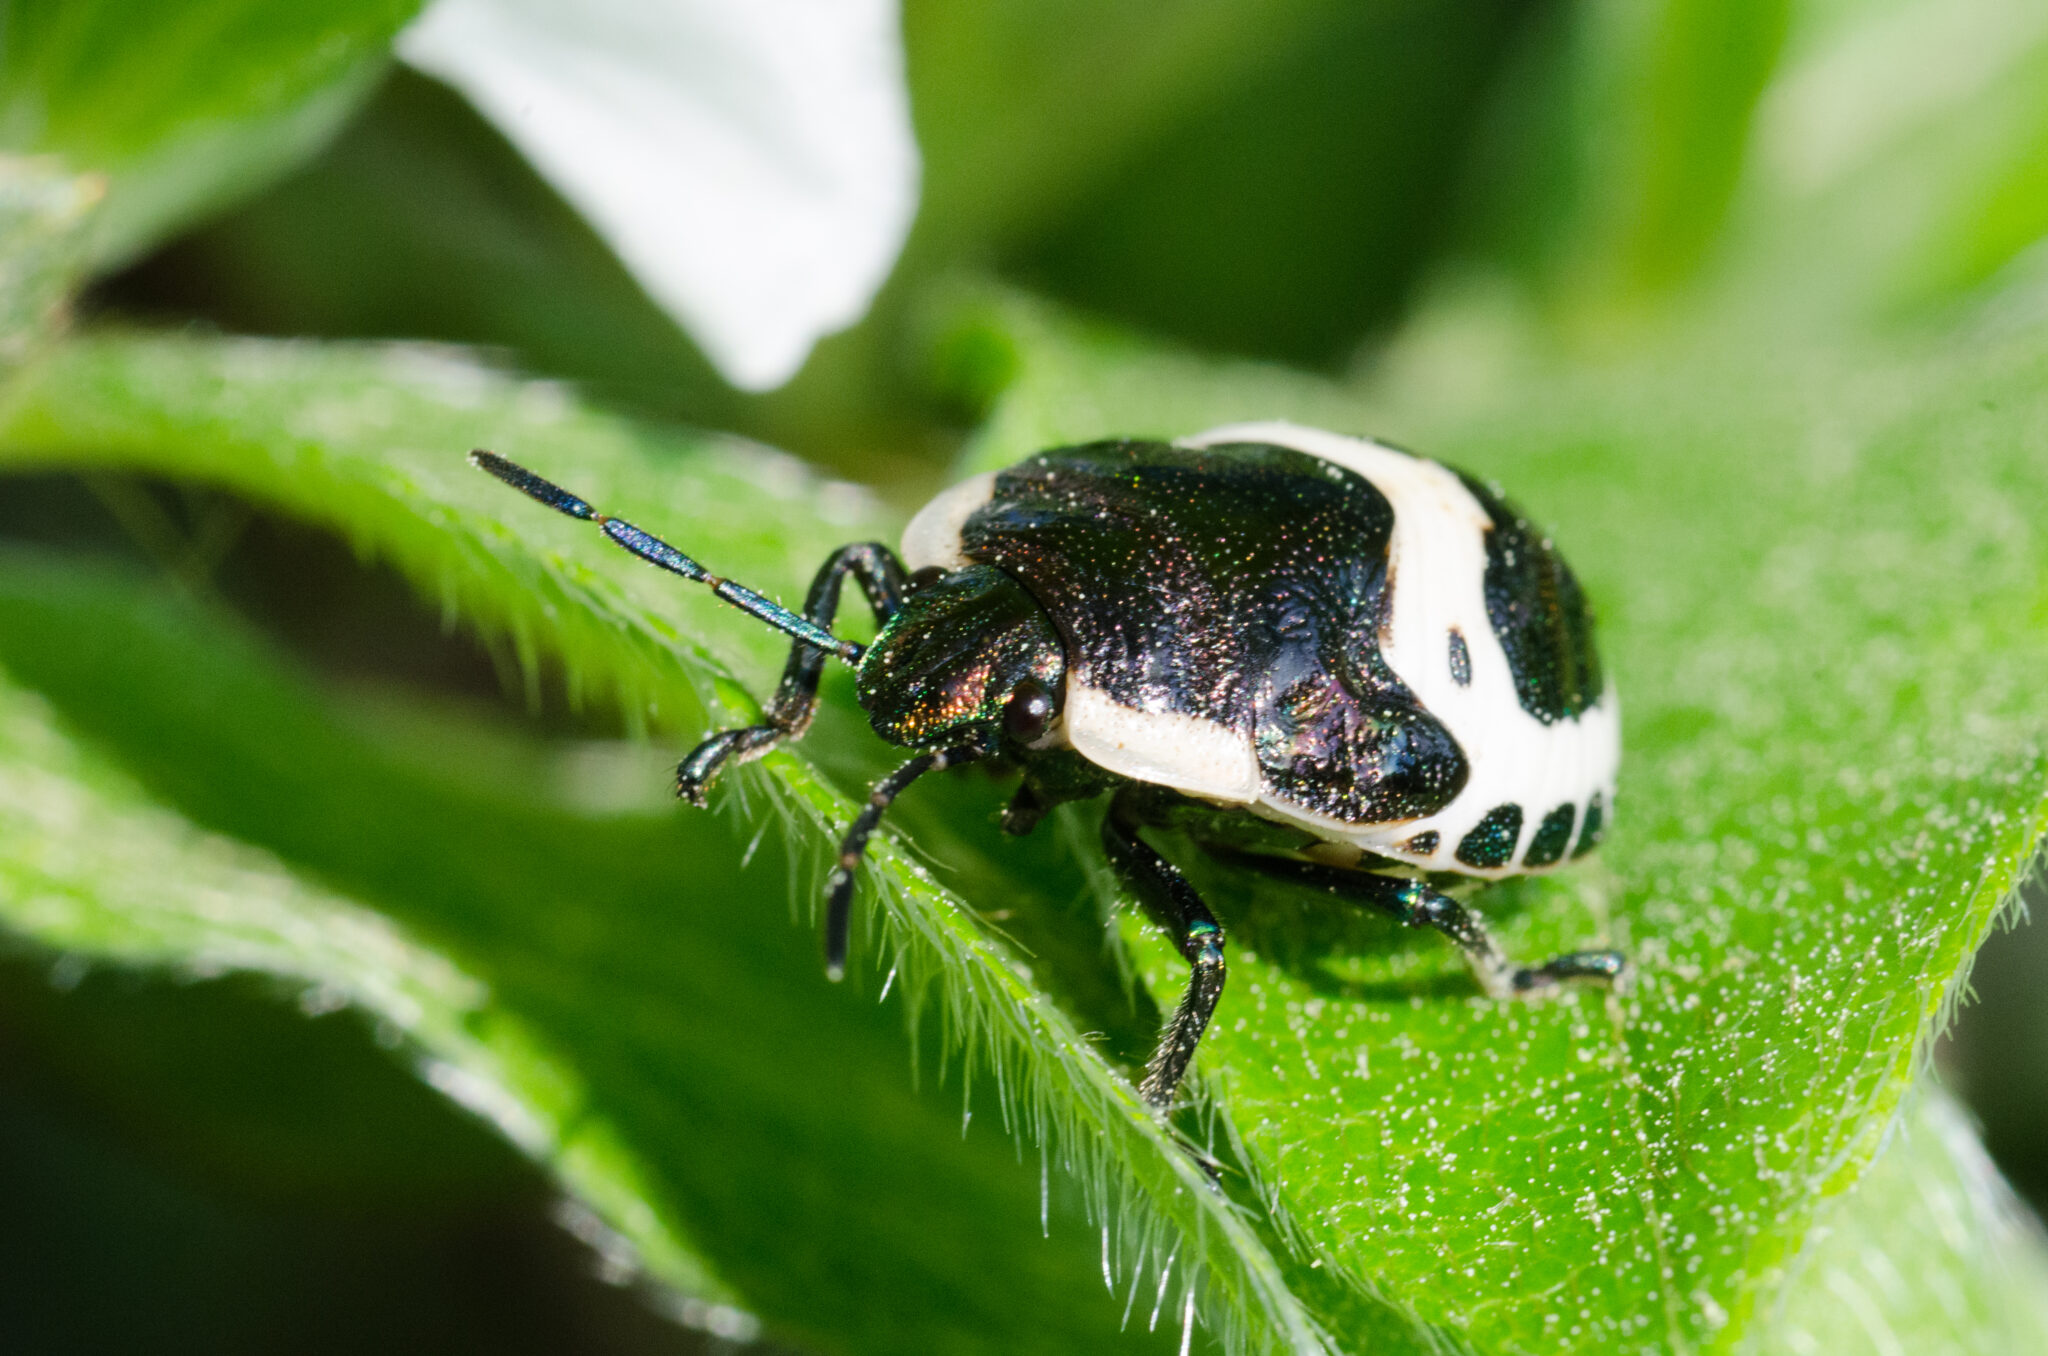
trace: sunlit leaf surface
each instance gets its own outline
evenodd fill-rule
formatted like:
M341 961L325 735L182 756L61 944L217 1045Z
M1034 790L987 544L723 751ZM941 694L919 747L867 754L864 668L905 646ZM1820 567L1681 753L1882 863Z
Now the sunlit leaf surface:
M690 1236L696 1201L667 1155L718 1168L681 1120L713 1106L748 1143L774 1142L771 1087L862 1111L914 1093L907 1054L888 1066L891 1090L811 1088L749 1036L722 1065L735 1081L701 1102L687 1060L634 1045L648 1022L717 1049L731 1030L822 1030L863 985L832 991L816 972L815 939L782 901L813 896L825 832L851 818L847 803L789 754L725 787L737 822L672 812L633 827L569 824L529 831L496 804L443 809L363 784L328 786L298 750L332 740L305 716L270 737L229 727L285 697L227 697L218 674L155 697L195 703L178 738L131 693L154 673L209 672L199 632L176 634L151 658L107 619L85 626L92 645L63 643L86 604L53 605L42 581L20 588L4 662L33 687L73 692L81 720L168 780L157 789L204 824L354 882L431 938L428 947L507 996L502 964L525 973L548 1017L508 1004L550 1044L573 1027L593 1044L566 1058L576 1078L604 1060L632 1111L592 1180L570 1179L621 1233ZM536 675L544 657L563 664L568 687L657 729L698 730L702 702L730 721L754 709L717 654L763 691L779 665L778 644L719 603L609 549L589 528L548 514L465 466L458 449L479 440L557 474L600 503L649 523L687 525L693 551L772 590L793 594L824 544L859 536L872 520L865 498L757 449L654 437L583 411L553 388L507 383L440 352L110 340L68 347L24 374L0 423L10 464L174 472L336 529L409 575L454 616L508 638ZM1009 1119L1107 1234L1081 1238L1089 1268L1077 1279L1049 1252L1016 1264L953 1249L957 1273L1003 1289L957 1331L1005 1332L1004 1307L1041 1328L1043 1305L1018 1301L1009 1267L1046 1267L1087 1289L1071 1321L1112 1341L1118 1306L1144 1299L1145 1325L1177 1337L1198 1282L1212 1323L1263 1344L1313 1350L1315 1331L1253 1225L1222 1198L1070 1016L1033 985L1021 957L906 856L883 844L871 877L870 995L886 976L966 1048ZM825 1266L862 1227L795 1224L804 1207L701 1231L726 1276L745 1264L767 1270L734 1285L772 1321L810 1332L860 1332L873 1351L927 1320L917 1286L808 1281L801 1270L732 1261L728 1240L815 1231ZM686 982L722 995L754 984L673 920L676 897L744 920L747 945L775 947L802 976L804 1000L783 1018L687 1007ZM558 1151L548 1131L563 1111L522 1086L493 1106L533 1149ZM986 1208L913 1165L909 1176L992 1222L990 1246L1038 1223L1035 1201ZM818 1106L802 1119L827 1143L901 1165L902 1153L856 1135ZM789 1160L805 1191L836 1191L821 1162L888 1181L879 1170L797 1148ZM1011 883L1002 901L1048 906L1046 888L1087 893L1072 869ZM523 894L543 931L517 946L498 935ZM906 1230L922 1209L882 1189L834 1209L903 1209ZM746 1212L755 1188L719 1172L723 1208ZM642 974L642 998L624 1002L606 955ZM792 878L765 870L783 831L792 835ZM970 846L947 854L950 872L976 877ZM862 1243L877 1268L903 1263L889 1246ZM1115 985L1098 943L1080 964ZM466 885L449 878L465 854L476 873ZM604 889L613 868L637 884ZM958 1116L920 1099L918 1115Z
M975 456L980 465L1107 429L1164 436L1227 419L1290 414L1386 435L1499 481L1556 535L1593 597L1625 708L1626 752L1618 814L1601 855L1560 878L1491 890L1479 898L1507 948L1531 959L1590 943L1627 947L1639 969L1630 991L1507 1005L1481 1000L1443 942L1203 871L1236 934L1231 986L1198 1062L1244 1139L1263 1188L1319 1262L1492 1350L1693 1348L1742 1333L1758 1300L1773 1293L1820 1200L1852 1183L1883 1135L1938 1013L2048 821L2048 710L2038 678L2048 660L2048 544L2028 507L2048 496L2039 344L1981 340L1786 363L1731 343L1570 373L1493 361L1513 340L1482 319L1455 322L1388 366L1408 379L1344 415L1330 393L1278 372L1163 358L1011 308L1001 341L1020 375ZM1171 949L1152 941L1145 973L1163 997L1185 974Z
M1781 374L1724 354L1575 375L1498 376L1447 417L1418 400L1345 393L1277 373L1171 359L1013 307L975 342L1007 344L1014 381L978 455L992 459L1103 427L1162 433L1236 415L1281 413L1390 432L1502 480L1563 542L1596 601L1628 710L1630 753L1617 827L1602 855L1560 879L1481 896L1505 943L1525 955L1608 938L1632 950L1640 971L1629 992L1499 1006L1479 999L1443 945L1198 869L1235 932L1233 987L1197 1066L1236 1130L1252 1177L1226 1183L1247 1205L1264 1199L1301 1250L1285 1262L1289 1299L1263 1247L1128 1104L1128 1092L1005 960L1003 945L911 872L886 899L908 963L984 1055L1003 1061L1030 1127L1103 1125L1135 1138L1083 1170L1208 1241L1208 1266L1242 1268L1214 1312L1265 1340L1313 1343L1305 1306L1344 1348L1426 1341L1424 1330L1501 1349L1711 1346L1794 1308L1785 1285L1823 1203L1852 1187L1882 1138L1945 996L2042 826L2039 710L2032 681L2044 608L2040 543L2023 513L2039 468L2021 454L2041 366L2024 346L1980 344L1942 364L1887 354ZM693 636L724 649L758 689L776 650L711 600L674 590L567 522L528 512L438 449L469 431L652 523L687 522L705 559L800 579L792 505L750 510L765 473L808 495L801 473L742 450L701 450L657 469L631 434L540 388L504 385L440 355L100 340L51 357L18 390L3 433L17 463L175 468L346 530L532 653L561 655L589 694L628 690L658 724L694 725L682 672L746 706ZM1424 394L1443 351L1499 347L1475 323L1402 360ZM844 815L793 758L770 764L814 814ZM1179 980L1157 940L1136 936L1145 977L1165 997ZM21 662L60 651L62 608L44 610ZM1719 382L1748 391L1740 420L1696 393ZM846 492L834 537L858 534L869 511ZM377 396L330 405L319 393L352 384ZM1153 1265L1175 1251L1171 1232L1145 1244ZM225 827L268 844L282 828ZM1422 1327L1388 1326L1387 1301Z
M1020 844L992 827L1003 786L972 773L906 796L869 874L852 982L824 984L808 913L831 832L888 760L835 672L809 741L729 780L714 815L661 803L674 745L754 713L781 663L777 638L461 465L477 443L525 460L769 593L796 597L828 545L893 532L900 516L763 448L606 418L558 385L500 379L454 351L56 333L81 263L118 260L306 154L368 88L411 4L88 3L7 11L0 144L45 158L1 166L0 471L87 475L106 501L219 502L338 535L484 644L555 730L654 736L662 746L540 738L426 697L313 682L207 598L209 554L131 512L124 520L160 576L10 553L0 575L0 923L59 976L99 963L280 976L308 1010L354 1004L443 1092L548 1168L601 1249L636 1254L699 1326L837 1351L1174 1349L1196 1301L1208 1340L1266 1350L1903 1352L2041 1347L2048 1258L1925 1073L1926 1048L2048 817L2048 540L2048 326L2039 266L2046 27L2025 3L1587 3L1515 23L1508 8L1177 5L910 7L904 25L932 192L881 319L771 405L716 393L616 265L502 146L414 78L398 83L334 168L158 274L182 300L237 279L262 327L511 341L530 365L665 394L644 404L787 436L869 476L916 479L963 428L975 467L1071 441L1277 416L1388 436L1497 480L1554 533L1593 597L1628 726L1621 803L1604 851L1551 881L1482 891L1477 903L1517 955L1610 941L1637 958L1631 988L1504 1006L1481 1001L1444 943L1190 861L1231 931L1232 981L1173 1132L1143 1112L1126 1082L1183 967L1142 924L1104 929L1090 807ZM1018 263L1046 286L1226 349L1359 364L1351 381L1193 357L999 297L949 309L938 278L964 258ZM915 315L957 323L934 368L902 371ZM1181 200L1270 174L1286 192ZM901 389L936 374L949 426ZM1386 228L1400 248L1318 263ZM1368 335L1367 293L1399 323Z

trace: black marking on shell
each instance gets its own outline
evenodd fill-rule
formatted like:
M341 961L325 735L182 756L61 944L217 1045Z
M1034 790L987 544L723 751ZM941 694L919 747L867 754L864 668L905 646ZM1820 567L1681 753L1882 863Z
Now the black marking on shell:
M1577 843L1571 854L1575 859L1593 850L1601 840L1604 828L1604 810L1602 794L1595 792L1588 802Z
M1449 668L1454 682L1461 686L1469 686L1472 680L1469 647L1461 631L1456 626L1449 630Z
M1455 853L1458 860L1468 865L1483 869L1503 867L1513 855L1523 822L1523 809L1518 803L1506 802L1491 809L1461 841Z
M1242 734L1256 753L1267 788L1290 803L1351 825L1421 818L1446 807L1464 786L1470 771L1459 745L1385 663L1378 646L1390 599L1387 571L1394 512L1383 494L1362 476L1306 453L1266 444L1230 444L1194 450L1152 442L1113 441L1048 451L998 474L992 497L962 525L962 553L1017 577L1049 614L1067 646L1070 680L1134 710L1195 716Z
M1403 850L1418 856L1428 856L1436 851L1440 842L1440 833L1436 830L1426 830L1412 836L1402 845Z
M1550 811L1539 825L1523 858L1524 866L1547 866L1560 860L1571 842L1576 813L1575 804L1568 802Z
M1483 484L1461 474L1463 483L1490 515L1492 526L1486 533L1485 597L1489 619L1507 655L1521 708L1546 724L1577 716L1597 701L1603 688L1590 611L1578 582L1554 546L1513 506Z

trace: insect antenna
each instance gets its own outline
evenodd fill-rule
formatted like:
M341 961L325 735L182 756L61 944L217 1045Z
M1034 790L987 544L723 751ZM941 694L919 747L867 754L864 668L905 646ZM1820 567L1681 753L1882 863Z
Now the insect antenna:
M626 521L602 513L586 501L521 466L487 450L476 449L469 456L470 463L539 502L566 515L596 524L612 542L643 560L685 578L707 584L719 598L792 637L855 665L865 653L861 645L835 637L831 632L750 589L712 573L682 551Z

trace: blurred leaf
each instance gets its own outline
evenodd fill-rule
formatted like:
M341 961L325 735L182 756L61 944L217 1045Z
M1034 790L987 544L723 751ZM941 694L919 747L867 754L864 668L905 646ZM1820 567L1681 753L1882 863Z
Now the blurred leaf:
M2048 470L2035 445L2048 418L2048 349L2041 332L1802 356L1769 348L1740 327L1607 366L1546 364L1536 341L1447 314L1392 357L1374 399L1279 371L1164 354L1024 307L993 305L977 321L983 347L1006 335L1013 382L968 467L1001 466L1032 448L1114 431L1165 436L1229 419L1280 415L1387 434L1503 482L1563 544L1596 604L1629 717L1620 813L1601 856L1562 877L1498 887L1480 897L1510 953L1530 957L1611 941L1632 951L1641 976L1625 996L1582 991L1527 1005L1478 999L1449 946L1190 862L1234 936L1231 988L1196 1065L1237 1128L1262 1189L1308 1257L1483 1349L1687 1349L1751 1336L1824 1202L1855 1183L1885 1134L1940 1014L2047 823L2048 542L2029 507L2048 500ZM1133 925L1147 983L1164 1000L1184 983L1185 965L1164 941Z
M925 197L915 247L951 257L1013 242L1063 217L1079 196L1110 180L1128 157L1196 110L1288 55L1336 5L1329 0L1293 0L1253 7L1226 0L1178 0L1166 7L1144 0L1016 0L965 6L935 0L905 0L904 25L915 124L926 167Z
M629 1237L673 1211L705 1211L671 1156L685 1154L720 1181L714 1223L696 1231L748 1301L814 1335L915 1323L927 1298L880 1275L856 1280L847 1247L877 1267L959 1267L944 1292L983 1297L975 1320L996 1333L1021 1314L1058 1350L1048 1303L1027 1300L1015 1272L1054 1264L1001 1254L995 1230L1031 1208L988 1203L967 1183L920 1165L885 1179L881 1166L922 1141L877 1113L888 1148L843 1122L862 1108L909 1098L901 1063L888 1078L866 1063L860 1088L782 1078L805 1034L829 1029L781 989L755 982L661 906L677 880L700 882L709 917L751 919L788 886L772 875L742 886L739 847L787 817L799 860L816 860L815 837L850 818L850 805L788 753L725 788L729 801L766 791L778 813L711 850L704 816L542 827L494 799L463 806L427 804L421 791L318 770L354 757L303 713L267 733L239 726L292 701L237 670L239 651L183 624L155 645L84 596L52 607L55 585L40 578L18 590L1 643L8 664L138 765L157 792L209 827L267 846L376 902L500 996L520 984L519 1020L561 1056L537 1086L488 1103L514 1137L545 1147L570 1106L597 1116L579 1090L601 1077L636 1129L620 1129L577 1187ZM0 417L0 455L9 465L133 468L210 483L340 531L413 578L450 613L507 636L527 662L559 661L572 691L616 701L628 718L694 732L706 707L725 722L754 713L720 656L763 691L779 664L776 637L478 476L454 450L482 440L651 525L687 527L692 551L769 589L801 580L823 543L858 535L868 518L858 494L814 485L794 463L730 446L659 439L579 410L551 388L503 383L442 353L110 339L69 344L21 374ZM881 846L867 893L899 987L933 1005L976 1069L993 1070L1004 1117L1066 1170L1101 1221L1120 1296L1163 1305L1169 1329L1196 1286L1211 1324L1261 1344L1313 1351L1318 1338L1258 1235L997 937L897 849ZM875 1182L876 1196L852 1199L836 1181L795 1173L788 1205L774 1184L735 1182L699 1135L714 1130L743 1146L816 1135L845 1146L844 1172ZM633 1045L641 1030L720 1060L754 1093L677 1102L695 1075ZM748 945L781 947L806 1004L845 1005L817 979L813 938L772 911ZM932 1194L949 1200L987 1236L933 1247ZM854 1226L817 1227L865 1210L896 1221L898 1253ZM1061 1299L1061 1320L1106 1337L1114 1318ZM729 1048L731 1031L787 1033L777 1054ZM829 1282L783 1256L800 1237L817 1248ZM496 930L521 919L539 932L513 951ZM707 986L704 1008L685 1009L689 983ZM190 687L152 678L194 673Z
M390 920L294 875L267 852L196 827L155 803L126 771L78 744L58 726L47 701L10 684L0 691L0 796L6 804L0 870L9 925L28 937L79 956L174 966L199 974L246 970L298 978L326 989L318 1004L356 1003L392 1023L426 1053L422 1076L491 1120L522 1150L548 1159L571 1187L624 1213L632 1203L629 1164L621 1163L608 1126L589 1116L576 1076L536 1045L514 1014L491 1008L487 985L406 936ZM35 650L36 625L49 626L51 608L92 610L127 643L200 645L195 634L140 635L138 625L191 629L191 619L151 615L148 600L46 567L11 560L3 587L11 651ZM673 1220L647 1216L633 1238L652 1269L688 1294L729 1298ZM88 658L87 680L103 686L163 686L178 674L218 678L233 660L215 644L180 667L125 675L86 656L72 637L47 638L38 657L52 663ZM155 737L186 756L182 774L203 779L215 773L194 752L226 752L220 732L161 723ZM251 695L276 708L281 694L249 689L253 678L244 672L236 714L261 720ZM273 747L291 750L285 765L311 766L316 753L304 738ZM367 797L341 820L362 830L364 810L383 803ZM243 776L218 784L231 797L259 790Z
M85 274L89 229L104 195L104 183L94 176L69 174L54 159L0 155L0 373L26 357L38 341L58 327L72 293Z
M240 974L200 983L51 956L14 940L0 970L0 1189L8 1203L8 1228L0 1233L0 1324L13 1351L379 1351L424 1349L546 1356L569 1350L618 1356L702 1356L716 1339L679 1326L648 1303L650 1287L603 1276L592 1249L562 1226L559 1190L482 1123L413 1075L352 1011L317 1016L280 998L278 982Z
M1474 229L1488 254L1511 261L1567 322L1602 326L1640 311L1689 281L1717 244L1741 174L1757 103L1778 63L1794 0L1582 0L1554 11L1529 45L1496 110L1472 175L1478 214Z
M106 174L109 184L107 207L95 229L94 256L103 265L119 262L280 172L328 136L368 91L383 64L385 45L417 7L417 0L332 0L284 5L255 0L66 0L60 4L11 0L0 9L0 147L61 157L71 171Z
M403 71L307 171L124 279L117 302L202 316L229 328L338 337L427 338L510 346L529 369L583 380L611 400L751 433L876 479L929 478L952 444L928 426L927 394L904 369L905 336L920 327L933 281L992 255L1069 281L1072 296L1096 298L1091 278L1151 279L1149 316L1246 317L1241 345L1326 357L1356 337L1415 264L1411 231L1427 236L1437 183L1383 195L1361 162L1386 156L1434 173L1435 136L1451 136L1500 36L1496 15L1476 20L1412 0L1379 0L1363 9L1316 0L1261 7L1193 0L1164 15L1154 5L948 6L912 2L903 16L913 107L927 171L915 238L869 321L824 343L792 384L768 396L738 397L638 288L593 233L475 116ZM1360 171L1332 182L1343 206L1295 211L1268 190L1314 152L1355 141L1365 117L1373 146L1346 156ZM1190 203L1161 218L1156 204L1176 196L1190 159L1213 149L1231 173L1264 174L1258 189L1215 204L1228 240ZM1162 275L1182 245L1229 256L1201 298ZM1417 100L1372 92L1380 77L1356 68L1367 55L1425 83ZM1369 198L1387 246L1345 250L1331 235L1356 226L1359 199ZM1443 53L1435 67L1404 64L1387 37L1418 32ZM1339 254L1357 304L1327 305L1332 251ZM1314 137L1270 166L1270 141ZM1218 123L1239 129L1219 145Z
M380 1032L363 1021L341 991L237 971L199 983L188 959L169 981L105 963L95 968L80 951L57 958L10 935L11 954L0 967L0 1047L11 1075L61 1092L51 1100L81 1105L194 1178L228 1184L263 1201L303 1207L372 1211L419 1206L460 1207L527 1184L528 1168L511 1145L450 1103L391 1054L406 1037L386 1020ZM19 833L7 839L6 890L11 894L55 886L53 874L39 871L28 888L23 875L34 855ZM178 887L223 880L204 860L194 873L179 872ZM112 900L123 891L102 865L100 900ZM9 805L27 770L10 768Z
M1324 365L1346 358L1373 326L1390 321L1417 273L1442 243L1473 130L1506 55L1527 24L1526 7L1501 0L1382 0L1328 9L1296 22L1298 31L1267 38L1257 66L1212 90L1172 125L1129 151L1122 169L1005 253L1011 269L1041 292L1197 346Z
M1492 116L1471 176L1475 192L1467 245L1482 265L1504 265L1532 288L1567 335L1636 334L1635 322L1670 323L1690 294L1741 305L1755 327L1834 330L1936 309L2024 262L2048 230L2048 25L2027 0L1906 0L1877 6L1822 0L1748 0L1742 4L1589 0L1566 10L1529 45Z
M1799 303L1859 320L1939 304L1992 278L2048 233L2048 17L2035 5L2000 0L1910 1L1894 5L1844 8L1805 5L1782 73L1765 97L1749 169L1737 262L1756 288L1782 289Z
M2033 1351L2048 1346L2048 1249L2044 1249L2039 1223L2026 1213L1986 1157L1964 1112L1936 1088L1922 1085L1910 1097L1887 1142L1854 1190L1820 1210L1787 1289L1754 1327L1744 1352L1836 1352Z

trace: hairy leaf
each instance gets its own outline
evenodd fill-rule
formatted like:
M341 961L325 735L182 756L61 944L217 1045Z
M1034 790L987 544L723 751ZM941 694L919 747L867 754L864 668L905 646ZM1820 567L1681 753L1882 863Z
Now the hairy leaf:
M707 596L614 552L587 526L552 516L463 465L459 449L480 440L558 476L601 505L677 534L708 564L789 596L827 544L860 535L872 514L858 493L813 482L794 463L735 445L654 436L580 410L556 388L503 382L442 352L108 338L61 348L22 373L0 418L0 455L11 466L142 470L212 485L336 530L408 574L450 613L505 636L535 674L543 658L561 663L572 691L609 700L649 726L695 733L706 719L748 719L779 663L777 639ZM993 1072L1005 1117L1073 1179L1107 1231L1101 1243L1120 1296L1175 1327L1199 1288L1210 1325L1265 1346L1314 1351L1321 1339L1252 1223L1213 1189L1195 1159L1156 1121L1072 1018L1037 988L1015 950L902 853L881 844L869 885L885 961L967 1046L973 1066ZM544 918L598 953L587 956L550 931L533 946L557 973L532 991L565 1024L595 1023L571 1067L623 1057L612 1046L637 1024L658 1021L659 956L691 972L689 947L650 941L651 919L615 939L650 986L643 1006L607 1007L602 917L551 892ZM668 1119L689 1103L690 1073L650 1057L617 1072L622 1092L661 1128L619 1145L606 1191L586 1193L614 1227L632 1234L637 1212L682 1209L646 1156L690 1142ZM344 842L290 839L314 830L281 808L297 795L277 787L254 798L270 817L244 821L205 800L236 779L189 757L207 743L195 736L154 762L180 808L215 827L334 872L389 835L347 832ZM786 752L726 790L767 789L774 815L755 802L738 841L772 831L781 815L815 862L818 837L851 818L849 803ZM31 684L53 690L86 649L67 650L65 608L36 612L39 628L5 657ZM741 1291L770 1313L815 1314L784 1286L754 1275ZM440 882L478 930L496 927L489 891ZM312 823L336 834L378 798L338 795ZM397 864L383 866L378 907L442 897L429 874L416 894L393 885ZM709 892L755 910L785 888L771 879L743 892L736 882ZM289 760L303 733L258 742L257 765ZM407 915L441 947L456 946L448 918ZM125 757L149 754L148 721L122 726ZM746 985L707 960L693 970L721 993ZM775 910L771 931L808 953L813 943ZM1043 883L1015 879L1003 903L1042 896ZM144 709L108 693L96 708L110 716ZM172 672L197 661L191 646L155 663ZM645 837L609 849L623 861L646 856ZM516 1123L549 1116L520 1102L503 1109ZM419 807L405 820L440 826L450 816ZM660 881L694 872L667 856ZM735 1124L748 1116L748 1097L733 1096ZM763 1017L720 1018L744 1030Z
M1500 1007L1473 998L1441 945L1283 900L1254 907L1240 881L1202 871L1238 933L1233 988L1201 1060L1283 1235L1299 1244L1282 1291L1267 1252L1209 1189L1164 1186L1190 1169L989 936L911 871L888 901L912 969L1003 1069L1029 1126L1102 1124L1139 1141L1092 1164L1096 1187L1160 1202L1205 1258L1271 1290L1217 1288L1216 1318L1301 1347L1322 1327L1346 1348L1464 1340L1512 1349L1599 1342L1653 1348L1756 1338L1752 1316L1803 1312L1785 1278L1835 1274L1798 1258L1822 1205L1856 1183L1912 1074L1914 1054L2041 823L2038 717L2027 682L2043 572L2031 527L2010 510L2034 469L2012 451L2040 365L2028 345L2005 341L1932 362L1922 353L1764 374L1748 359L1695 354L1677 381L1664 364L1495 385L1450 419L1383 396L1380 420L1504 478L1563 541L1603 611L1607 647L1629 703L1632 752L1621 819L1604 857L1561 880L1487 895L1507 943L1525 955L1614 935L1642 964L1633 992ZM663 471L631 434L540 390L501 385L440 355L105 340L52 354L17 389L6 429L16 462L176 469L345 528L535 652L559 654L590 692L617 690L656 659L717 681L714 660L660 628L630 590L660 577L600 553L566 521L550 564L500 539L502 514L526 510L435 469L436 425L459 422L546 466L519 438L576 450L575 485L654 524L673 511L705 558L771 584L777 532L803 536L786 501L757 541L759 462L688 448L666 478L693 491L659 505ZM1357 427L1372 403L1268 369L1218 369L1014 313L1000 323L1019 380L991 428L986 458L1110 426L1154 433L1275 410ZM706 598L664 593L670 605L764 681L775 649ZM771 763L817 813L845 813L792 758ZM680 684L641 677L664 723L694 723ZM1749 391L1742 426L1697 393L1719 382ZM1176 970L1157 943L1139 942L1149 981L1170 998ZM1812 432L1814 388L1846 392L1823 408L1858 412ZM1180 1254L1172 1232L1141 1237L1154 1263ZM59 654L63 608L27 656ZM1434 351L1484 353L1499 337L1469 334ZM1433 390L1427 352L1405 360L1417 391ZM378 401L323 402L327 389L379 390ZM1930 443L1952 453L1939 482L1926 478ZM1697 526L1714 505L1734 519L1717 536ZM1422 1327L1389 1324L1388 1300Z
M2048 1315L2041 1304L2048 1268L2037 1221L2016 1201L1983 1150L1965 1113L1935 1088L1922 1087L1913 1094L1878 1157L1855 1190L1820 1209L1788 1285L1739 1346L1745 1352L1817 1352L2022 1351L2039 1349L2048 1339Z
M2047 821L2048 539L2026 507L2048 497L2048 469L2038 455L2048 351L2040 334L1800 357L1745 350L1740 334L1603 368L1499 361L1520 339L1481 322L1452 323L1388 363L1406 382L1350 397L1275 371L1175 358L1011 306L994 325L1017 375L971 463L997 466L1033 447L1115 431L1156 437L1276 413L1389 436L1499 481L1554 533L1595 601L1628 732L1619 811L1600 856L1561 877L1491 889L1479 898L1507 949L1529 960L1589 944L1626 946L1638 969L1629 991L1500 1004L1479 998L1444 941L1204 868L1196 873L1235 933L1230 987L1196 1065L1237 1128L1266 1197L1313 1262L1486 1350L1689 1349L1738 1339L1775 1294L1820 1204L1855 1182L1888 1129L1927 1040ZM1144 941L1145 975L1164 1002L1186 970L1163 941Z
M76 958L167 965L184 972L256 970L304 982L316 1008L352 1002L410 1039L424 1077L545 1164L715 1330L749 1331L747 1318L704 1308L743 1302L825 1349L1073 1350L1078 1346L1147 1346L1143 1328L1116 1342L1118 1301L1100 1285L1098 1243L1064 1180L1041 1240L1040 1169L987 1129L963 1138L957 1104L912 1088L898 1013L820 979L812 937L781 909L799 855L773 840L746 866L748 840L704 814L567 812L436 757L368 737L323 705L218 615L116 575L16 559L0 569L0 658L44 693L0 692L1 904L11 927Z

